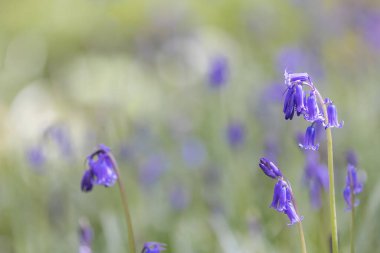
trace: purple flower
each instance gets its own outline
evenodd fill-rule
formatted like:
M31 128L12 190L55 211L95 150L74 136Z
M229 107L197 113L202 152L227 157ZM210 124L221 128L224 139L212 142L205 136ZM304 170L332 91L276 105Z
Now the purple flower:
M62 154L66 156L71 156L72 154L72 149L69 134L67 130L64 126L58 124L52 126L47 129L45 133L51 137L57 144Z
M314 151L319 149L319 144L315 144L316 131L313 123L311 126L307 127L303 143L299 143L299 147L300 147L306 150L310 149Z
M296 86L295 84L295 103L297 112L297 116L298 116L305 110L304 99L305 96L304 95L303 89L301 84L297 84Z
M218 88L222 86L227 82L229 74L229 68L227 58L226 58L222 56L218 56L211 60L211 62L209 72L209 82L213 88Z
M295 92L293 88L294 87L288 87L286 91L285 99L284 101L283 112L285 115L285 120L292 120L294 115L295 107L295 101L294 96L295 98Z
M166 250L166 244L161 243L157 242L146 242L144 245L143 249L142 249L141 253L160 253L162 251Z
M103 185L106 187L112 187L116 181L118 177L111 153L110 152L110 148L102 144L100 144L98 150L87 157L87 161L88 169L84 173L81 184L82 191L86 192L91 191L94 184Z
M91 246L93 235L92 229L91 228L87 221L85 219L81 219L79 222L79 243L80 241L79 248L79 253L91 253L92 251Z
M243 124L239 122L231 122L227 127L226 133L228 142L231 147L236 148L244 143L245 137L245 129Z
M278 177L282 177L282 174L280 170L278 169L274 163L265 158L261 158L259 164L259 166L262 170L267 176L272 178L274 179Z
M317 100L316 96L315 91L311 90L310 93L309 97L307 99L306 106L306 110L304 114L305 121L306 120L310 122L321 121L325 120L324 119L324 118L318 107Z
M33 168L40 169L43 167L46 162L46 158L41 147L39 146L36 146L29 148L26 152L27 159L29 163Z
M357 173L356 169L352 164L348 164L347 169L346 185L344 191L343 190L343 195L347 205L347 210L352 210L350 209L354 206L352 205L356 206L359 204L359 200L356 199L354 205L352 202L352 193L354 196L362 192L363 186L363 184L358 181L357 177Z
M204 164L205 161L207 156L207 152L204 145L203 144L200 140L193 138L184 141L182 145L182 157L183 159L189 167L198 167Z
M344 121L341 121L341 123L338 122L337 110L335 106L330 99L327 98L325 101L326 104L328 104L327 107L328 123L329 124L325 125L325 128L331 127L342 128L344 123Z
M309 194L312 206L318 210L321 206L321 192L323 188L326 192L329 188L328 169L324 164L320 164L319 161L318 153L312 152L306 152L306 162L304 172L304 177L305 183L309 189Z
M260 165L265 174L272 178L277 178L277 183L275 184L272 202L270 206L272 208L279 212L286 214L290 220L290 225L294 225L293 224L301 221L302 219L298 215L294 206L294 202L293 195L291 188L288 182L286 182L281 174L279 169L271 162L264 158L260 158Z
M165 159L162 155L156 154L147 158L139 168L139 179L143 186L148 187L150 187L157 182L163 173L167 168L167 165Z
M358 163L357 155L356 154L354 150L351 149L346 152L346 159L347 163L352 165L356 167Z

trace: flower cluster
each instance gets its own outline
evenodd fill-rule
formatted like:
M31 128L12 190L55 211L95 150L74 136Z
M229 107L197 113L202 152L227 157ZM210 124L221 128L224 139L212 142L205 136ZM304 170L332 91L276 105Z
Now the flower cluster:
M109 187L113 186L116 181L118 177L114 163L110 152L110 148L102 144L100 144L98 149L87 157L87 163L88 169L84 173L81 183L81 187L82 191L88 192L92 190L94 184L100 185L104 185L105 187Z
M260 167L265 174L269 177L277 180L274 190L273 199L270 207L278 211L287 215L290 221L289 226L301 221L303 219L297 213L296 209L293 195L292 190L289 183L285 180L281 172L274 163L265 158L261 158L259 164Z
M160 253L162 251L166 250L166 244L161 243L157 242L146 242L144 245L143 249L142 249L141 253Z
M348 159L346 185L343 192L343 196L347 205L347 210L351 210L353 206L357 206L359 204L359 200L355 199L355 195L359 194L363 189L363 183L359 182L357 175L356 167L355 169L356 164L351 164L352 160L356 163L357 163L356 158L355 159ZM352 156L355 154L351 155Z
M311 80L310 76L306 73L287 73L285 70L285 83L287 86L285 93L285 97L283 111L286 120L292 120L295 113L299 116L302 115L306 121L311 122L311 125L306 129L304 143L300 143L299 146L304 149L318 150L320 144L315 144L316 135L315 132L315 124L323 124L324 128L332 127L341 128L343 125L343 120L340 124L338 121L337 110L331 99L326 98L323 106L327 106L327 120L319 108L318 97L320 98L320 95ZM304 85L310 88L309 96L306 95L303 89ZM323 101L319 100L322 104Z

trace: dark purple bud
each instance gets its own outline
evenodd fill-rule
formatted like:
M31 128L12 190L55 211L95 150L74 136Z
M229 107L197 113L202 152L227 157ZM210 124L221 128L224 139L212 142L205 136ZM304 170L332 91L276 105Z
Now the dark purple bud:
M290 224L287 225L292 225L298 222L301 222L303 218L304 217L299 217L296 211L292 202L288 202L286 208L285 213L288 217L290 221Z
M229 74L229 69L228 62L226 58L222 56L219 56L214 58L211 62L209 72L209 82L212 87L217 88L221 87L222 86L227 82Z
M92 171L89 169L84 172L81 183L81 187L82 191L87 192L91 191L93 187L93 178Z
M319 144L316 144L315 146L315 141L316 131L313 123L311 126L307 127L305 135L304 142L303 143L299 143L299 147L300 147L306 150L310 149L314 151L319 149Z
M298 116L305 110L304 101L304 94L303 89L301 84L297 84L296 86L295 84L295 101L297 112L297 116Z
M344 123L342 120L340 124L338 121L337 110L335 106L332 102L331 100L327 99L325 100L328 101L327 110L328 120L328 124L324 127L326 128L331 127L342 128Z
M294 102L295 93L293 87L288 87L287 91L286 92L283 109L283 111L285 115L285 119L288 120L292 120L293 116L294 116L295 106L295 100Z
M259 164L260 167L265 174L269 177L274 178L274 179L278 177L282 177L282 173L281 172L276 166L276 165L267 159L265 158L261 158Z
M142 249L141 253L160 253L162 251L166 250L166 244L155 242L146 242L144 245L143 249Z
M323 121L324 119L324 118L322 114L320 112L317 102L315 91L311 91L309 96L307 99L306 111L304 115L305 120L310 121L308 122Z

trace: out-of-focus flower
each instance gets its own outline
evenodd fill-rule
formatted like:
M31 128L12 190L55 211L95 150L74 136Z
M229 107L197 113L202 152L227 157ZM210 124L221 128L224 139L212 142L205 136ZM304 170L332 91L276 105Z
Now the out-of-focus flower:
M32 147L27 150L26 153L27 160L30 165L34 168L40 170L41 170L44 165L46 162L46 158L41 147L37 145L37 146Z
M226 130L226 135L228 142L231 147L236 148L240 146L244 143L245 139L245 129L244 125L240 122L236 121L229 123Z
M331 127L342 128L344 123L344 121L341 121L341 123L338 122L337 110L335 106L331 100L327 98L325 101L325 102L327 105L328 125L325 125L325 128Z
M190 194L186 188L182 185L175 185L177 186L173 187L170 193L170 202L172 207L177 210L181 210L185 209L188 205L190 201Z
M115 165L111 156L112 156L110 152L110 148L102 144L100 144L98 149L87 157L87 163L88 169L84 173L82 179L81 185L82 191L86 192L91 191L94 184L102 185L106 187L112 187L118 178L116 170Z
M205 161L207 156L207 152L204 145L203 144L200 140L193 138L189 139L187 139L183 142L182 147L182 157L186 164L190 167L198 167L202 165Z
M356 154L354 150L351 149L346 152L346 159L347 163L352 165L356 167L358 163L357 155Z
M142 249L141 253L159 253L165 250L166 250L166 244L161 243L157 242L146 242L144 245L143 249Z
M299 147L300 147L306 150L310 149L314 151L319 149L319 144L315 144L316 131L313 123L311 126L307 127L304 139L303 138L303 143L299 143Z
M229 67L227 58L223 56L215 56L211 61L209 68L209 82L211 86L211 87L218 88L222 87L228 80L229 74Z
M79 222L79 249L78 253L92 253L91 245L93 236L93 232L90 225L89 224L85 219L81 219Z
M277 179L277 182L274 188L273 198L270 207L274 209L279 212L283 213L287 215L290 221L290 225L300 222L303 218L299 216L294 206L294 199L293 194L291 188L289 184L283 177L278 168L271 162L265 158L261 158L259 165L262 169L266 175L272 178Z
M327 191L329 187L328 174L328 170L326 165L320 163L319 160L318 153L312 152L306 152L306 162L304 172L304 180L309 189L309 194L312 206L317 209L319 209L322 203L321 198L322 189Z
M358 181L356 168L351 164L348 164L347 169L346 185L344 190L343 193L344 198L347 205L347 210L351 210L353 206L357 206L359 204L359 200L355 198L355 202L353 204L352 201L352 197L359 194L362 190L363 189L363 185L362 183Z
M50 138L56 142L62 154L66 156L71 156L72 154L72 148L69 134L66 128L62 125L57 124L50 127L45 131L45 134L50 137Z
M139 179L141 183L144 187L150 187L157 182L160 177L167 168L167 164L164 157L162 155L158 154L154 154L149 157L145 160L144 160L142 164L139 168Z

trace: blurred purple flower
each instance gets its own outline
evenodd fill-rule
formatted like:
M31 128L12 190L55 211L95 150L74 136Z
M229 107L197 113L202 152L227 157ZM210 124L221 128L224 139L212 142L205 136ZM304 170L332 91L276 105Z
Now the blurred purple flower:
M347 169L346 185L344 191L343 190L343 195L347 205L347 210L351 210L353 206L357 206L359 204L359 200L355 199L354 205L352 202L352 194L355 196L362 192L363 187L362 183L358 181L356 168L351 164L348 164Z
M160 253L162 251L166 250L166 244L161 243L157 242L146 242L144 245L143 249L142 249L141 253Z
M163 173L167 168L167 165L165 160L163 156L162 155L154 154L156 155L152 155L146 159L140 167L139 170L139 178L142 185L146 187L149 187L156 183Z
M354 150L351 149L346 152L346 159L347 163L352 165L356 167L358 165L358 161L357 156Z
M211 61L209 68L209 82L212 88L219 88L223 86L228 80L229 76L229 67L227 58L223 56L215 56Z
M170 202L172 207L177 210L182 210L186 208L189 204L190 200L190 195L187 189L182 185L177 185L171 189L170 196Z
M363 11L358 15L356 15L357 19L357 24L366 42L376 49L380 49L380 13L379 9L372 9L370 10L368 9Z
M57 124L50 127L45 131L45 134L51 137L57 144L62 154L68 157L72 155L73 153L69 134L66 128L62 125Z
M38 146L30 147L31 148L27 149L26 154L27 160L30 166L36 169L41 170L45 164L46 162L46 158L44 154L41 146L37 145Z
M304 169L304 180L309 189L309 194L312 206L318 210L321 206L322 202L321 199L321 195L322 189L326 191L328 190L329 186L328 170L325 164L320 164L319 159L318 153L312 152L306 152L306 163Z
M114 162L112 156L110 152L110 148L102 144L100 144L98 149L87 157L87 161L88 169L84 173L82 178L81 187L82 191L86 192L91 191L94 184L103 185L106 187L110 187L114 185L118 178Z
M190 167L198 167L202 165L205 161L207 156L207 152L204 145L203 144L200 140L194 138L190 138L185 140L182 145L182 157L186 164Z
M81 219L79 222L79 249L78 253L91 253L92 251L91 246L93 235L93 233L91 227L85 219Z
M245 129L244 125L240 122L236 121L229 123L226 130L226 134L227 140L229 144L232 148L236 148L240 146L244 143L245 139Z

